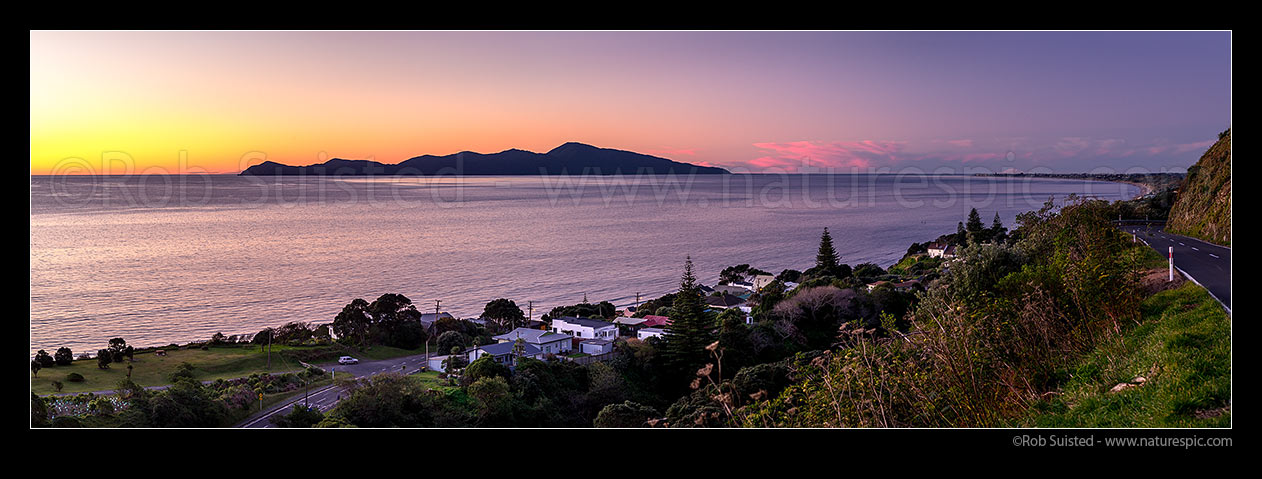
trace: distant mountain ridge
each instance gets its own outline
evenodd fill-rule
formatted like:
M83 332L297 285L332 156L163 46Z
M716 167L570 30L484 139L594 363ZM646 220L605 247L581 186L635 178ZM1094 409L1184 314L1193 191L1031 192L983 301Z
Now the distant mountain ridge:
M485 154L468 151L443 156L427 155L417 156L396 164L388 164L366 160L350 160L335 158L320 164L304 166L291 166L269 161L246 168L240 175L268 176L281 175L340 176L366 176L370 175L391 176L464 175L623 175L646 174L731 174L727 169L690 164L659 157L621 150L602 148L570 141L545 153L537 153L519 149L510 149L497 153Z
M1199 238L1216 244L1231 245L1231 134L1230 128L1220 134L1218 141L1208 149L1195 165L1190 168L1171 208L1166 229L1171 232Z

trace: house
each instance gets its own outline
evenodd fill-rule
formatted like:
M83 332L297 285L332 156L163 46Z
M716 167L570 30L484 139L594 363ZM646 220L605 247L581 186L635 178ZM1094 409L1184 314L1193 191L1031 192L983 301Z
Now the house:
M641 340L645 340L651 337L656 337L660 338L665 334L664 330L660 328L641 328L637 333L637 338Z
M893 288L897 291L903 292L907 292L911 291L915 289L921 289L920 281L912 279L908 281L892 284Z
M469 362L471 363L485 356L490 356L498 363L510 366L515 366L517 357L524 357L539 358L542 354L538 347L528 344L522 344L520 354L515 354L514 349L518 344L515 342L502 342L488 345L476 346L465 351L468 357Z
M492 337L501 343L508 342L514 342L518 339L522 339L526 343L539 349L542 354L559 354L572 349L571 338L567 335L555 333L545 330L522 328L517 328L512 331Z
M759 291L771 283L775 281L775 276L771 275L755 275L752 280L754 291Z
M714 295L705 297L705 303L713 308L722 309L738 306L744 304L746 300L739 297L727 294L721 294L723 295L714 296Z
M750 286L748 287L734 283L733 284L717 285L712 290L726 294L739 296L740 295L749 294L752 290L752 283L743 283Z
M578 339L603 339L612 340L618 337L618 329L616 324L608 321L586 318L578 318L566 316L551 320L552 333L566 334Z
M441 319L448 318L455 319L452 315L446 312L439 313L421 313L420 321L424 327L428 330L432 329L434 324Z
M613 341L604 339L588 339L580 342L580 352L595 356L605 354L613 351Z
M927 252L930 257L937 258L952 258L956 257L956 249L955 245L937 242L934 242L927 245Z
M616 324L627 326L633 328L641 327L647 320L646 318L623 317L615 318L613 322Z
M887 281L875 281L877 282L867 284L867 290L870 292L874 290L874 289L883 285L891 284Z
M666 316L654 315L647 315L643 317L646 321L641 325L644 327L653 327L664 326L670 324L671 322L670 318Z

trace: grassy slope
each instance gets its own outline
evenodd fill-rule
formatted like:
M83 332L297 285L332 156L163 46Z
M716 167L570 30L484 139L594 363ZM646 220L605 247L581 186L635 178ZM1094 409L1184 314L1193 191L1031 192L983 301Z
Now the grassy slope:
M277 345L272 350L270 370L266 351L257 346L231 347L213 347L205 351L198 349L168 350L165 357L156 356L150 351L136 353L131 379L142 386L149 387L169 384L168 377L181 362L188 362L195 366L194 375L200 380L228 379L247 376L257 372L284 372L301 370L302 366L286 353L316 353L322 350L317 347L296 347ZM113 390L127 374L126 363L112 363L109 369L100 370L94 360L77 360L67 366L57 366L40 370L38 376L31 379L32 392L41 395L58 393L50 384L54 379L63 383L62 393L70 393ZM382 346L376 346L357 354L362 359L376 360L423 353L423 349L412 351ZM77 383L67 381L64 377L73 371L84 376L85 381ZM329 356L320 353L317 357ZM339 354L339 350L329 354Z
M1062 388L1059 394L1035 404L1028 415L1015 422L1014 426L1053 427L1230 427L1231 371L1231 320L1203 288L1189 282L1179 288L1158 293L1143 302L1143 322L1125 333L1122 343L1101 347L1084 359L1073 376ZM1138 376L1148 378L1144 384L1118 392L1108 392L1117 384L1130 381Z
M1231 137L1229 129L1225 135L1209 148L1193 167L1189 168L1189 173L1171 209L1167 230L1174 233L1195 237L1218 244L1231 245Z

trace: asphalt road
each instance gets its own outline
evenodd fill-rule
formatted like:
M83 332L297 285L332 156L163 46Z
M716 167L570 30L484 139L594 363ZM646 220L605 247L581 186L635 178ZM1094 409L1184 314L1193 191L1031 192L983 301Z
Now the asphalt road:
M273 428L278 427L271 423L271 417L288 414L296 403L301 403L316 407L323 411L333 408L340 399L348 393L335 385L329 385L303 393L296 394L293 398L274 405L263 412L254 414L241 423L236 427L251 428ZM355 365L323 364L317 365L327 371L333 371L336 378L346 374L357 377L367 376L385 372L398 372L409 374L417 372L425 363L425 354L375 361L362 361Z
M1170 247L1174 248L1174 267L1207 289L1231 313L1231 249L1192 238L1169 233L1155 227L1145 226L1123 226L1122 230L1136 234L1137 238L1145 242L1164 256L1168 256Z

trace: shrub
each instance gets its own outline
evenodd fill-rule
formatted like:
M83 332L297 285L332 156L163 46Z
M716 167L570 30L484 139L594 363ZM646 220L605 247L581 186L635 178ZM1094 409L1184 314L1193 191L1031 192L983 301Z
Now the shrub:
M66 381L73 382L83 382L85 379L81 374L77 373L70 373L66 375Z

